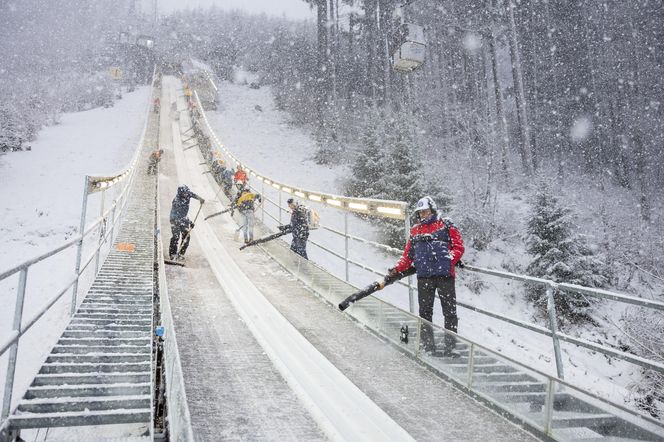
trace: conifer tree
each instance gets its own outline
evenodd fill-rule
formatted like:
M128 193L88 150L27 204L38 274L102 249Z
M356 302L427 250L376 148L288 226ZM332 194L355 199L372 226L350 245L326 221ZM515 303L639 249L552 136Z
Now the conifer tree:
M582 237L573 232L572 210L563 206L544 181L538 184L533 200L532 211L527 230L527 250L534 257L527 269L530 275L555 281L594 287L603 286L607 280L603 264L593 256ZM558 316L575 323L591 319L589 314L593 299L579 294L561 291L554 294ZM542 315L546 315L546 289L540 285L529 285L529 297Z
M385 157L382 145L382 141L379 134L380 124L376 116L372 116L366 124L361 139L361 146L356 155L351 169L352 173L346 185L346 191L350 196L359 197L375 198L382 192L379 186L380 178L384 172L385 164Z
M409 214L418 200L426 193L422 185L422 176L424 172L420 163L413 153L413 140L408 123L409 122L397 117L392 123L386 138L388 154L385 162L387 166L378 183L380 190L376 195L377 198L392 200L404 201L410 203ZM393 220L385 220L381 229L388 244L397 247L403 246L405 241L404 226L403 221Z
M20 118L15 109L7 106L0 106L0 152L20 150L22 147L23 141L22 130L19 118Z

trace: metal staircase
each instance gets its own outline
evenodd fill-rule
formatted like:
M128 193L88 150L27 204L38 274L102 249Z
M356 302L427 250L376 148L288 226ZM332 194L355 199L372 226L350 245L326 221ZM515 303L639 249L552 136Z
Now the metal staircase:
M132 188L122 225L114 246L101 267L91 287L73 317L9 420L9 430L38 428L101 425L127 423L144 424L147 432L152 426L152 350L156 193L155 176L146 174L150 137L156 137L156 118L152 115L145 142L139 158Z
M154 204L154 183L146 182L155 178L137 178L123 227L117 239L117 243L132 243L135 247L133 251L115 250L108 255L87 295L10 419L10 429L125 423L151 423L151 359L154 246Z

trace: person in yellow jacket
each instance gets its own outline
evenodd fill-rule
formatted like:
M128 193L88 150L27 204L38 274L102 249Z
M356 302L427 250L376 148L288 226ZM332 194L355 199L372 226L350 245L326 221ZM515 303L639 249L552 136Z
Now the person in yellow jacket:
M233 203L233 210L237 208L242 216L242 223L236 232L238 233L242 230L244 237L244 243L246 244L253 241L254 237L253 233L255 220L254 211L259 203L262 201L260 194L251 192L251 190L247 187L242 187L239 191Z

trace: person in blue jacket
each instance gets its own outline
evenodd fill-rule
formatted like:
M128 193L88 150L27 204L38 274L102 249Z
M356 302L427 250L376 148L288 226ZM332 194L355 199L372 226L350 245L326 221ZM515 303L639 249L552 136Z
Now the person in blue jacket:
M185 253L188 247L190 239L189 231L194 228L194 223L187 217L191 198L195 198L203 204L205 200L193 192L184 184L177 188L177 193L172 203L170 215L170 220L172 235L169 246L169 256L171 260L178 259L183 259ZM182 237L182 243L179 242Z

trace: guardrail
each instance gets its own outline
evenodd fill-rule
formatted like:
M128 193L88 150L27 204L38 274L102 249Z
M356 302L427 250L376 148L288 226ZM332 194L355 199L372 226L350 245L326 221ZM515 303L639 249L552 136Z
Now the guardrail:
M463 390L514 421L554 440L569 440L571 434L580 434L588 437L589 428L602 429L596 441L602 436L641 440L661 440L664 435L664 424L651 417L637 413L621 404L617 404L563 380L504 355L477 342L449 331L378 298L372 296L359 303L354 304L346 311L351 317L389 342L403 352L419 360L428 367ZM323 268L298 256L293 256L281 242L271 242L260 245L280 265L332 306L336 306L358 288L331 275ZM437 341L454 340L458 357L441 357L429 355L420 348L420 330L426 327L433 329Z
M18 285L16 291L15 307L11 333L4 341L0 342L0 357L9 350L9 356L4 386L2 409L0 413L0 431L6 427L11 409L20 339L59 300L72 288L70 316L74 314L76 308L79 283L91 263L95 261L93 274L97 274L102 255L109 252L117 232L115 228L128 201L128 191L133 182L136 165L147 128L148 118L146 119L139 142L129 166L112 176L85 176L79 235L51 250L28 260L0 274L0 282L18 273ZM77 250L74 271L65 284L56 294L27 321L23 322L23 314L29 268L75 246ZM100 192L99 215L93 222L86 227L87 210L89 195ZM116 193L110 207L105 208L105 200L106 192L112 188ZM87 246L93 246L89 256L83 257L85 241L90 238L98 240ZM150 99L146 105L145 115L149 115ZM150 94L151 98L154 89L154 79ZM123 187L117 190L121 183Z
M564 382L564 365L561 353L560 341L566 342L632 363L642 368L664 373L664 364L562 333L558 329L555 296L564 296L565 292L576 293L656 310L664 310L664 303L598 289L562 283L558 283L554 281L469 265L465 265L464 271L540 285L546 287L548 328L516 319L463 302L457 301L458 306L545 336L551 337L557 377L556 382ZM290 196L295 195L307 200L345 211L343 230L321 225L322 229L343 238L344 244L343 252L335 250L311 239L307 242L345 262L345 281L350 282L349 265L383 277L384 273L367 265L349 258L349 241L354 241L370 245L383 252L393 253L395 257L401 255L402 251L370 240L348 234L348 213L366 214L367 210L356 210L357 206L350 207L346 204L330 204L329 201L343 201L364 204L363 208L372 210L371 215L401 219L405 220L406 233L410 231L406 211L406 203L398 202L393 206L387 204L383 207L398 207L403 212L388 214L377 210L378 205L375 201L358 198L349 198L301 189L280 183L247 167L224 146L214 132L199 102L198 108L209 136L228 159L236 164L243 165L261 184L260 188L254 188L264 199L278 210L276 216L265 209L265 204L261 207L263 222L266 216L278 223L282 223L282 212L289 213L283 206L283 195ZM415 312L413 277L409 277L407 282L399 281L399 285L408 288L410 314ZM278 198L270 198L268 190L278 191ZM321 198L311 198L312 194Z

